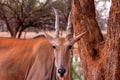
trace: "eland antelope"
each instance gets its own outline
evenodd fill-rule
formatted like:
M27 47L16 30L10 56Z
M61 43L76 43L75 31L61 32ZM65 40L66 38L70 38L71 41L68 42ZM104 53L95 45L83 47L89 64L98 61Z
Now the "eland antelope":
M48 33L43 34L45 35L45 37L41 37L34 39L25 40L23 39L5 38L0 38L0 80L62 80L69 80L68 78L66 79L67 73L68 75L68 70L70 62L70 57L72 54L72 47L75 42L81 39L81 37L87 32L84 32L81 34L73 38L68 38L69 34L69 31L68 34L65 38L63 37L59 37L59 20L58 13L56 9L54 9L54 10L56 17L55 26L56 30L56 34L54 38L47 34ZM70 16L69 14L68 23L68 29L69 29L71 25Z

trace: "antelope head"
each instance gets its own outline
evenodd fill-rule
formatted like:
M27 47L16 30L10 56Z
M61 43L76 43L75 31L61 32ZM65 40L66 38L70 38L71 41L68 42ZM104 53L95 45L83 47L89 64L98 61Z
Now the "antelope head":
M70 33L71 34L69 29L72 27L71 24L71 18L70 20L71 16L71 12L69 15L68 20L67 30L66 28L67 32L67 33L66 37L59 37L59 20L58 13L56 9L53 9L55 13L56 19L55 23L55 27L56 31L55 32L55 37L53 37L49 35L46 33L45 32L45 36L49 41L52 46L52 47L54 50L55 64L57 76L60 78L62 78L66 76L67 72L70 62L70 58L72 54L72 47L75 42L79 41L86 32L84 32L81 34L80 34L77 36L73 38L69 38Z

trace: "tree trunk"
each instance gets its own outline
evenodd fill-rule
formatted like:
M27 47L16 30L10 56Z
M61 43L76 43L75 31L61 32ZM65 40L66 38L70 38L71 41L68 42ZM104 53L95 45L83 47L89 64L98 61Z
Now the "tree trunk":
M112 0L112 5L110 11L110 13L109 17L108 24L109 27L107 32L108 32L107 36L106 45L106 58L107 58L105 62L106 66L106 78L104 79L109 80L120 80L120 0Z
M29 27L25 26L27 27L23 26L25 27L21 27L19 31L17 39L18 38L19 40L21 36L23 31L27 28Z
M15 38L16 36L15 32L10 26L7 20L5 20L6 25L8 30L10 33L11 37Z
M72 0L72 19L75 35L77 35L87 30L88 32L78 43L80 56L84 78L86 80L120 80L119 76L120 72L119 68L120 64L119 65L120 60L119 56L120 50L119 52L120 46L120 20L120 10L117 4L117 1L120 2L120 0L114 0L112 5L110 15L109 22L109 26L107 40L104 40L97 22L95 18L96 14L95 13L95 9L94 0Z

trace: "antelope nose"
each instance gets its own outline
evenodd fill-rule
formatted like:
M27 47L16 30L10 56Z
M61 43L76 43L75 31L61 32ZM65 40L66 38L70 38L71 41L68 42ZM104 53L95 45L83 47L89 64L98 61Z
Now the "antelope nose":
M66 71L65 69L58 69L58 73L59 73L61 77L63 77Z

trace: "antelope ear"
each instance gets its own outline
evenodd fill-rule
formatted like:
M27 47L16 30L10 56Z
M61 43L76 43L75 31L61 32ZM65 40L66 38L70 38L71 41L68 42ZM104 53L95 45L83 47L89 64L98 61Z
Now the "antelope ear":
M82 33L73 38L72 38L70 43L73 45L73 44L81 39L88 31L86 31Z
M44 36L48 39L51 44L54 39L53 37L49 35L45 32L44 31Z

